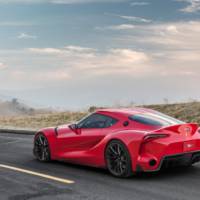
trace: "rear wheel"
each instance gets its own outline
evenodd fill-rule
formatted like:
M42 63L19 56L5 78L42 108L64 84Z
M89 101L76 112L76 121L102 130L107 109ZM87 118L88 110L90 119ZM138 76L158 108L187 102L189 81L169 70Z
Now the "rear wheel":
M132 175L131 161L129 153L126 147L123 143L118 140L112 140L107 146L105 153L105 155L107 167L111 174L118 177L128 177Z
M50 161L51 160L50 157L50 151L48 142L46 137L41 133L37 135L34 141L34 147L33 151L35 156L37 160L44 162Z

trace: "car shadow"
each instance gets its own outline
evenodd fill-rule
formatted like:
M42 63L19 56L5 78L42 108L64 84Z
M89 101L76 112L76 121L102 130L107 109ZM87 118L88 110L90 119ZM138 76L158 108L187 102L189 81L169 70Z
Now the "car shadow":
M156 179L168 179L176 177L176 178L194 175L199 174L200 176L200 170L197 166L193 166L185 167L182 166L174 168L161 169L160 171L156 172L144 172L136 174L134 178L139 180Z
M182 166L174 168L161 169L160 171L156 172L142 172L135 174L129 178L125 179L128 180L148 180L165 179L169 179L173 177L178 177L196 175L200 176L200 165L193 165L195 166L186 167L182 167ZM69 168L72 170L77 170L81 173L86 173L91 175L92 174L100 176L108 177L112 177L118 179L120 178L118 178L113 176L105 169L86 166L75 164L70 163L62 161L52 161L51 164L55 166L65 167Z

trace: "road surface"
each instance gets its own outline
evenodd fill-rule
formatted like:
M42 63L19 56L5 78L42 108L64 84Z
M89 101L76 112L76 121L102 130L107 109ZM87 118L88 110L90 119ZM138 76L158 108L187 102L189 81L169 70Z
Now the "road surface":
M49 199L58 200L122 200L189 200L200 200L200 163L194 166L189 168L174 169L151 174L142 174L138 176L127 179L120 179L113 177L105 170L74 165L61 162L41 163L35 160L32 154L32 148L33 136L27 135L6 134L0 133L0 200L40 200L51 200Z

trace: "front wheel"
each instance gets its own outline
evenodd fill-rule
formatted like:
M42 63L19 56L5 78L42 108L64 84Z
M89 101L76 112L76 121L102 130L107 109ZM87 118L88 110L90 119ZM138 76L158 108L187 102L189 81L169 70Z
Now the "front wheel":
M33 152L37 160L44 162L50 161L51 160L50 157L51 157L50 155L50 151L48 142L46 137L41 133L39 133L36 137L34 141L34 147Z
M121 142L117 140L113 140L107 145L105 153L105 156L107 167L111 174L117 177L128 177L132 175L131 159L128 151L126 146Z

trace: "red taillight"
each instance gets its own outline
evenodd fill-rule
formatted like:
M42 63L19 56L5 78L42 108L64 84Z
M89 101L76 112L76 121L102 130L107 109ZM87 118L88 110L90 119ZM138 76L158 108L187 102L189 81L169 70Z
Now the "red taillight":
M151 141L156 139L165 138L169 136L168 134L148 134L150 135L146 135L143 140L144 143Z

